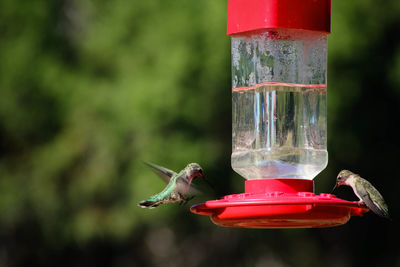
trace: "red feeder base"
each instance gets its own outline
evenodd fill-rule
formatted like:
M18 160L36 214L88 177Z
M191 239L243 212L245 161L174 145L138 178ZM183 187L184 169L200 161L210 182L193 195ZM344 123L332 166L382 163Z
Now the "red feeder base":
M313 192L314 184L312 180L292 179L256 179L256 180L245 180L245 193L228 195L218 200L211 200L191 207L191 212L202 215L208 215L214 223L221 226L247 228L295 228L328 227L340 225L345 223L349 220L351 216L361 216L369 210L364 204L342 200L333 195L322 193L316 196Z

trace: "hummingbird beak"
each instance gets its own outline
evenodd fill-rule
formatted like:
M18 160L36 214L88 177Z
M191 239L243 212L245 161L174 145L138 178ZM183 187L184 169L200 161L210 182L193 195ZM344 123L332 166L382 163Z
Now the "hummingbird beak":
M330 193L331 195L338 186L337 182L334 187L331 191Z

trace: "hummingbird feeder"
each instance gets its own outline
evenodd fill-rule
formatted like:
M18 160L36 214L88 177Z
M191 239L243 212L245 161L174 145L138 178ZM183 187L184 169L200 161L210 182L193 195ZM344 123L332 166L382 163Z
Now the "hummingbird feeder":
M212 200L190 207L193 213L209 216L215 224L223 226L249 228L287 228L326 227L344 224L353 216L362 216L368 209L364 204L342 200L331 194L315 194L313 178L325 168L328 162L327 143L327 101L326 97L327 73L327 36L330 31L330 0L229 0L227 34L231 36L232 62L232 167L236 172L245 178L245 193L228 195L218 200Z

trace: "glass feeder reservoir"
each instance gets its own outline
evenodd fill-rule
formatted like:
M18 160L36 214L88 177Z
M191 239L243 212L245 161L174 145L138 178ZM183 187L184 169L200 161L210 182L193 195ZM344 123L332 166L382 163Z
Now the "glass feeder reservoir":
M339 199L330 194L314 194L314 179L328 164L327 139L327 36L330 31L330 0L228 0L228 33L231 37L232 63L232 153L231 158L232 168L245 179L245 193L229 195L217 200L212 200L191 207L191 212L210 216L212 221L218 225L234 227L263 228L329 227L345 223L354 215L360 216L368 210L364 205Z
M319 32L297 29L276 29L272 28L241 35L232 35L232 93L233 97L232 132L232 168L239 174L247 179L276 178L285 178L312 179L327 166L328 158L326 143L327 126L326 115L326 106L327 32Z

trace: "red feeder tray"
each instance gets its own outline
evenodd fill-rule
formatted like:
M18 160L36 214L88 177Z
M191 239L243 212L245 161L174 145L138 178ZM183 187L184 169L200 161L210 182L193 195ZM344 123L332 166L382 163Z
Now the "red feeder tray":
M318 195L313 193L314 185L313 180L291 179L256 179L256 180L245 180L245 193L228 195L218 200L211 200L191 207L191 212L202 215L208 215L214 223L221 226L245 228L301 228L338 226L347 222L351 216L361 216L369 210L364 204L357 202L353 202L340 199L331 194L322 193Z

